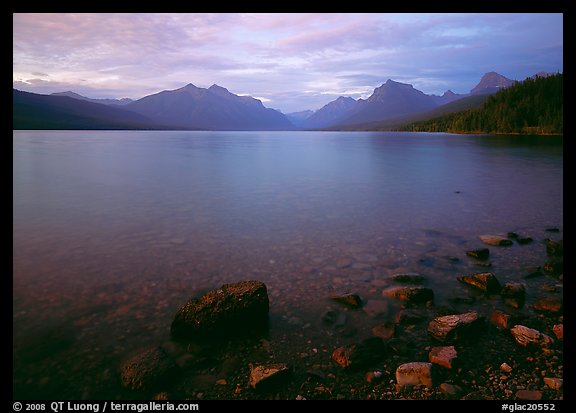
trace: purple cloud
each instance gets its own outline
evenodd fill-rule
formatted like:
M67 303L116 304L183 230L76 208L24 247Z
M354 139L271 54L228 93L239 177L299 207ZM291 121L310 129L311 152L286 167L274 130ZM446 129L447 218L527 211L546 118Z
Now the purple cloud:
M266 105L286 112L317 108L344 93L356 98L379 86L389 78L411 84L426 93L441 93L447 89L462 93L469 91L484 73L493 70L511 78L522 79L539 71L563 71L563 15L559 14L273 14L17 14L13 16L13 83L16 88L41 93L71 90L94 97L139 97L162 90L178 88L190 82L203 87L218 83L234 93L259 96L267 100Z

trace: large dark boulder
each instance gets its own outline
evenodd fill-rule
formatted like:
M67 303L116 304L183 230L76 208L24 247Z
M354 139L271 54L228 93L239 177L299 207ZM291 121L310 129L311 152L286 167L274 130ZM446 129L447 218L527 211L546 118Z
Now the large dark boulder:
M171 325L171 334L174 339L205 339L231 337L264 330L268 325L269 300L265 284L260 281L243 281L232 284L225 284L221 288L209 292L199 298L192 299L179 309Z

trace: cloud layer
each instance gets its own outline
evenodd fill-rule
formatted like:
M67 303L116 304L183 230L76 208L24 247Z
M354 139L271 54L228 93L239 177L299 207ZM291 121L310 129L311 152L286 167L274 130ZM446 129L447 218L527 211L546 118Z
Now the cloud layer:
M411 84L426 93L440 94L449 88L458 93L468 92L486 71L496 71L510 78L522 79L539 71L563 71L563 14L228 14L13 14L13 82L15 88L40 93L70 90L95 98L141 97L162 90L178 88L190 82L203 88L217 83L237 94L247 94L262 98L268 106L287 112L318 108L339 96L366 97L389 78Z

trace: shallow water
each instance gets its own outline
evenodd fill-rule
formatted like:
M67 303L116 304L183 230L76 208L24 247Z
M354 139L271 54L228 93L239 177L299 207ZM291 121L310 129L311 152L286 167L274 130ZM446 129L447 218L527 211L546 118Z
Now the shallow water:
M229 282L257 278L267 283L271 305L271 333L286 333L328 348L334 343L318 326L323 313L338 306L325 297L336 292L356 292L381 313L381 319L391 318L400 304L382 296L381 290L391 284L389 277L398 272L417 272L427 277L427 285L435 290L435 304L447 304L451 298L468 292L454 280L458 274L484 271L463 251L483 246L478 235L512 231L535 238L533 244L491 249L491 269L501 281L518 280L530 265L541 265L546 258L542 238L563 238L544 229L563 226L563 152L562 137L494 136L411 133L304 132L13 131L13 246L14 398L73 398L118 397L113 384L118 362L139 347L168 340L170 323L177 308L192 296ZM348 323L367 335L376 320L364 311L348 312Z

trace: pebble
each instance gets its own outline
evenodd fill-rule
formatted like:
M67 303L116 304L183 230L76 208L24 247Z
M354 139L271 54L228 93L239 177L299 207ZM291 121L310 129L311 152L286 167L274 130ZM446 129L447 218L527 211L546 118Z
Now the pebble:
M510 373L512 371L512 367L505 362L500 365L500 370L506 373Z

